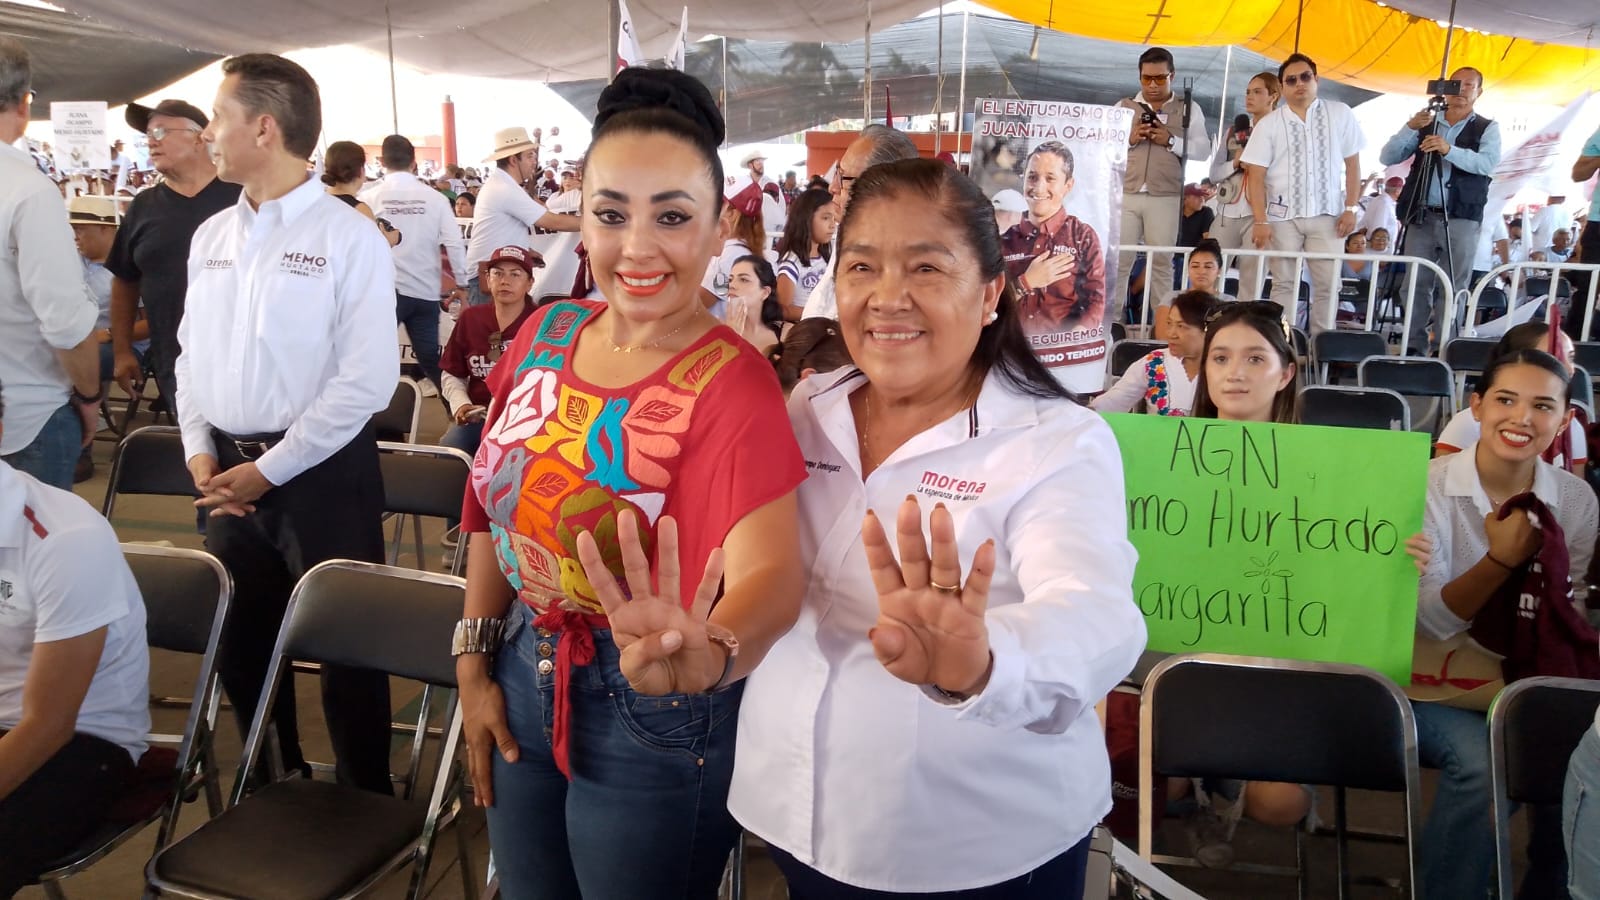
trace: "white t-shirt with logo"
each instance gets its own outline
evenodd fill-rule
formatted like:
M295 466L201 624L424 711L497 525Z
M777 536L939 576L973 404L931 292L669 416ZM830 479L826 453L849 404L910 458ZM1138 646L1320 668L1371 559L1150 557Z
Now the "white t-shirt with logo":
M812 255L809 264L802 264L797 255L792 252L787 252L780 257L776 267L776 273L779 278L788 277L795 285L791 305L805 307L813 291L828 271L829 261L819 255Z
M148 660L143 599L110 525L99 513L74 494L50 487L0 462L0 731L15 728L22 718L24 687L36 644L66 640L107 628L106 640L93 678L77 715L75 730L120 745L136 763L147 749L146 738L150 730Z

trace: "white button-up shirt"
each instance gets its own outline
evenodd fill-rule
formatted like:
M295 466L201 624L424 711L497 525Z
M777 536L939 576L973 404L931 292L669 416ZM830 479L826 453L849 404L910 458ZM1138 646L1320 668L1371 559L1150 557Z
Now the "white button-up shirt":
M1446 640L1466 630L1471 624L1451 611L1442 599L1442 588L1483 558L1489 547L1483 520L1494 510L1477 474L1475 441L1456 453L1436 458L1430 463L1423 532L1434 542L1429 565L1419 581L1418 633L1435 640ZM1581 608L1587 596L1587 571L1593 555L1600 512L1595 493L1582 479L1541 461L1535 471L1533 493L1553 511L1567 541L1574 598Z
M279 486L344 447L391 398L399 376L399 352L394 336L394 267L386 240L364 215L327 194L319 182L310 179L289 193L254 209L242 192L238 204L204 222L194 235L188 264L189 286L178 338L183 349L176 364L180 418L186 457L216 452L210 428L241 435L287 431L286 438L256 461L263 476Z
M1318 98L1308 107L1304 121L1286 105L1272 111L1258 121L1240 158L1243 163L1265 167L1266 207L1270 222L1341 214L1345 207L1345 158L1357 155L1366 143L1358 121L1347 104Z
M442 278L440 247L444 248L454 278L462 285L477 272L466 273L465 245L450 202L439 192L408 172L389 172L384 179L361 193L359 198L402 233L401 242L392 248L395 270L396 289L399 294L416 299L438 300L441 294Z
M906 442L863 483L849 396L866 378L854 369L808 379L791 395L790 414L810 474L799 490L802 551L809 583L798 622L770 651L745 688L729 809L746 828L835 880L874 890L920 892L968 889L998 883L1030 871L1080 841L1110 808L1110 764L1093 706L1130 671L1145 645L1145 626L1131 595L1136 553L1127 538L1123 474L1115 438L1100 417L1079 405L1028 398L991 374L974 406ZM880 609L861 543L861 521L869 506L888 524L906 495L917 494L925 518L939 501L951 510L964 570L983 541L996 540L996 566L986 616L993 656L993 672L983 692L959 705L946 705L889 674L876 659L867 637Z
M829 263L808 297L802 311L802 319L822 317L836 320L838 316L836 292L836 269L839 256L836 234L831 243Z
M56 185L37 169L30 154L0 142L0 381L4 394L4 427L0 439L0 454L16 454L34 441L50 416L67 403L72 384L54 351L75 348L93 330L99 310L87 291L66 210Z
M473 227L465 261L469 269L464 280L477 278L477 267L502 246L528 247L531 229L547 212L546 207L535 200L503 169L495 167L478 196L474 208Z

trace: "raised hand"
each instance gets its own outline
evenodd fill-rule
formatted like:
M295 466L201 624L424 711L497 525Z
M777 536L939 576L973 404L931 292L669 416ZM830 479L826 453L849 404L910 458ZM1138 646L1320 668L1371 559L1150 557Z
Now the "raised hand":
M868 636L878 660L893 676L917 685L932 685L952 694L977 694L987 682L992 662L984 613L996 559L993 539L985 542L975 553L968 578L962 582L953 518L942 503L936 506L930 517L931 552L922 532L920 508L915 498L909 495L898 510L895 531L901 559L897 564L882 524L870 509L863 524L863 545L879 601L880 615Z
M1028 289L1042 289L1058 281L1071 277L1075 271L1076 257L1065 255L1042 255L1034 258L1026 270L1023 277Z
M641 542L637 517L631 509L618 515L617 528L624 572L632 599L624 596L592 535L585 531L578 536L577 549L587 577L609 619L613 638L621 652L619 668L637 693L654 696L676 693L699 693L713 688L721 677L726 660L725 651L707 638L707 620L723 573L723 553L720 547L710 551L703 576L689 611L680 604L680 572L676 524L671 516L663 516L657 524L657 591L652 587L650 566Z

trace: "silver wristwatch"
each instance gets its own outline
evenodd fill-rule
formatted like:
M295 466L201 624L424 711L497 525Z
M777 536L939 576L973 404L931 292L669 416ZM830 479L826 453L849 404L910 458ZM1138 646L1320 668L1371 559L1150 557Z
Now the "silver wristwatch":
M460 656L466 654L493 653L499 650L503 642L505 622L503 618L466 618L458 621L454 631L451 650L452 656Z

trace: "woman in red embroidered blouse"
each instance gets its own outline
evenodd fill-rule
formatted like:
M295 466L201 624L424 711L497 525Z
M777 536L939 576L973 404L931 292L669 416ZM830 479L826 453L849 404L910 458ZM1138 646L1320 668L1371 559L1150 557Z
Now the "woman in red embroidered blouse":
M470 765L479 804L485 805L502 892L507 898L714 897L738 828L725 810L742 680L797 617L801 590L794 491L806 474L771 366L732 331L708 316L698 297L701 276L720 243L722 117L704 86L677 71L628 69L602 93L585 172L582 233L596 285L609 302L562 301L536 311L490 375L491 406L463 511L462 532L469 535L466 617L456 647ZM503 616L506 625L499 653L478 638Z

